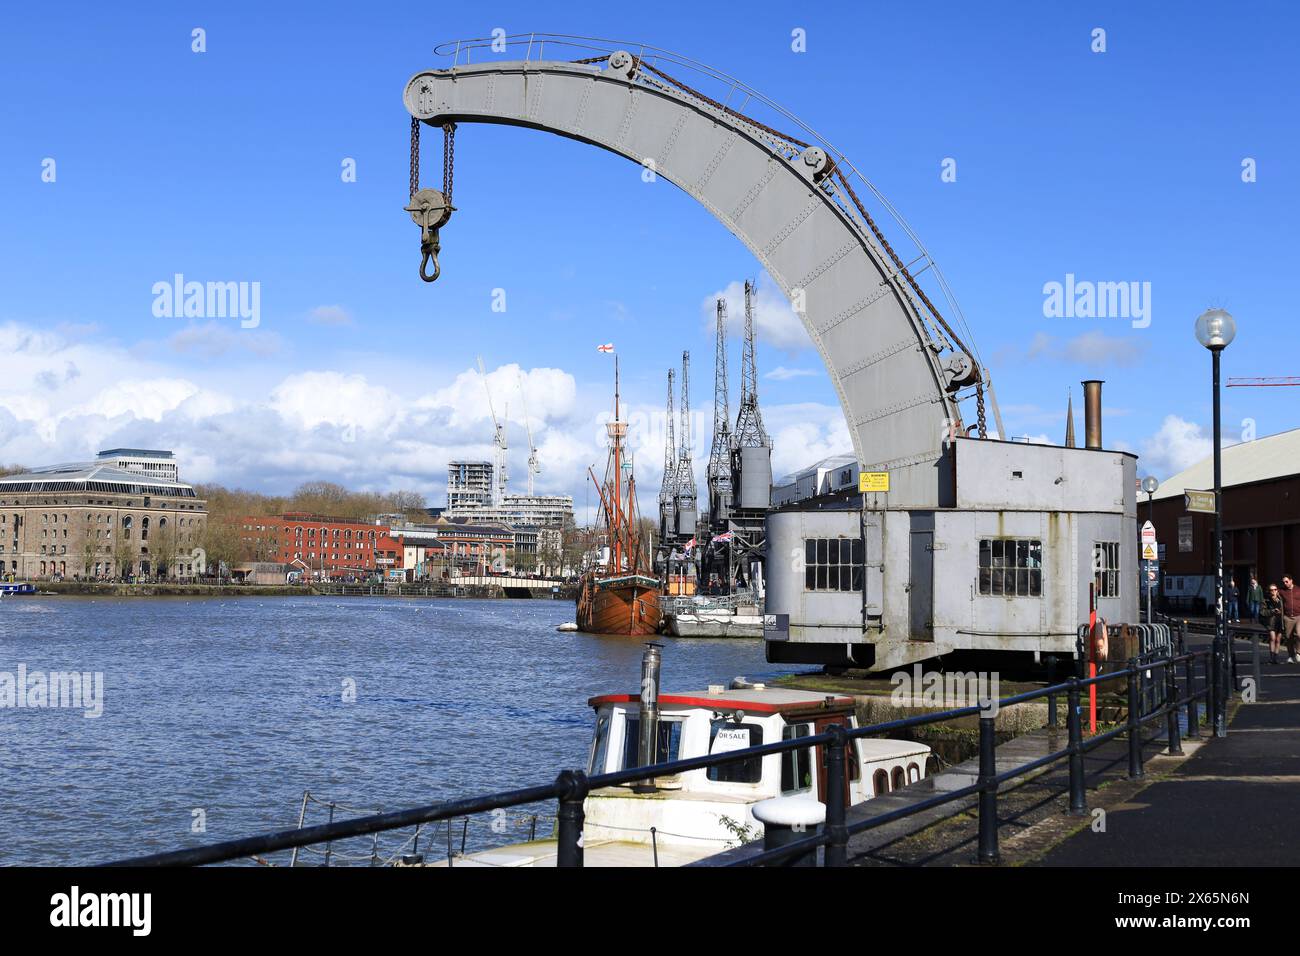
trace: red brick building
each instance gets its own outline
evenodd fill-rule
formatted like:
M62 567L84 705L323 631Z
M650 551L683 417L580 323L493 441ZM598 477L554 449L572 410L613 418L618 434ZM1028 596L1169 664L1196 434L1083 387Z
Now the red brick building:
M1241 610L1245 617L1245 593L1253 573L1265 587L1289 574L1300 580L1300 429L1233 444L1222 449L1224 576L1234 578L1241 593ZM1138 493L1137 526L1150 518L1156 528L1160 554L1161 605L1169 609L1202 613L1213 606L1214 557L1213 553L1214 515L1186 510L1183 494L1190 490L1210 490L1213 486L1212 459L1208 458L1177 474L1164 479L1149 507L1146 494Z
M401 545L388 537L388 529L364 521L319 515L292 512L277 516L249 516L241 520L241 537L247 555L251 560L277 562L303 571L313 577L343 578L348 576L363 577L381 568L378 557L395 554L400 567Z

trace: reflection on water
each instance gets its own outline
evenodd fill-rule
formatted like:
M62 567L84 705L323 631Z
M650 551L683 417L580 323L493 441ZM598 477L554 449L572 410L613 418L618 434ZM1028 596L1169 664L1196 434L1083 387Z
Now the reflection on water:
M104 715L93 720L72 709L0 709L0 864L90 863L295 826L303 791L360 807L392 809L551 780L559 769L584 765L590 738L589 696L637 689L641 643L635 639L555 632L555 625L574 618L572 602L359 598L119 599L6 598L0 605L0 670L104 672ZM663 640L665 690L696 689L740 675L763 678L781 672L764 661L761 640ZM207 833L190 833L195 809L205 812ZM355 683L356 702L343 701L349 682Z

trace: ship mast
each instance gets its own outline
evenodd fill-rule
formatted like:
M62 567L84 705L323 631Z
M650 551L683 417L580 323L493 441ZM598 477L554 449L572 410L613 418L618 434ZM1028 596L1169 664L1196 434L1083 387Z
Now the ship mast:
M613 469L612 482L612 494L614 506L610 515L610 532L614 573L621 573L623 557L622 520L621 458L622 440L626 426L620 421L619 358L615 355L615 377L614 420L606 426L611 441Z

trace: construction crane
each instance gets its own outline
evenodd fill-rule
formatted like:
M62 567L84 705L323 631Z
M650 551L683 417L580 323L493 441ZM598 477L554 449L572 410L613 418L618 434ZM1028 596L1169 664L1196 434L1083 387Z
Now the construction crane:
M1290 376L1280 377L1230 377L1227 381L1227 387L1271 387L1294 386L1300 385L1300 377Z
M531 498L534 494L534 485L535 477L540 474L540 466L536 447L532 435L527 413L525 412L524 421L529 448L529 456L527 460L527 493ZM520 396L524 407L528 408L522 372L518 376Z
M490 414L494 425L494 469L496 473L494 492L494 504L498 507L503 506L507 485L506 462L508 446L506 428L496 417L484 364L480 355L477 360L480 373L488 400ZM505 411L508 420L508 404Z

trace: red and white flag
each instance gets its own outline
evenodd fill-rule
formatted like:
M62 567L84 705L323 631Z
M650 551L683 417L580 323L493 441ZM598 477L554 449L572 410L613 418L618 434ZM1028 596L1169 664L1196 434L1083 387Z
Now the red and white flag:
M726 543L731 541L734 537L734 532L730 531L714 536L713 541L721 543Z
M603 353L614 353L614 343L608 343L606 344L597 345L597 351Z
M693 537L684 545L683 550L687 553L691 552L695 548L696 544L696 539Z

